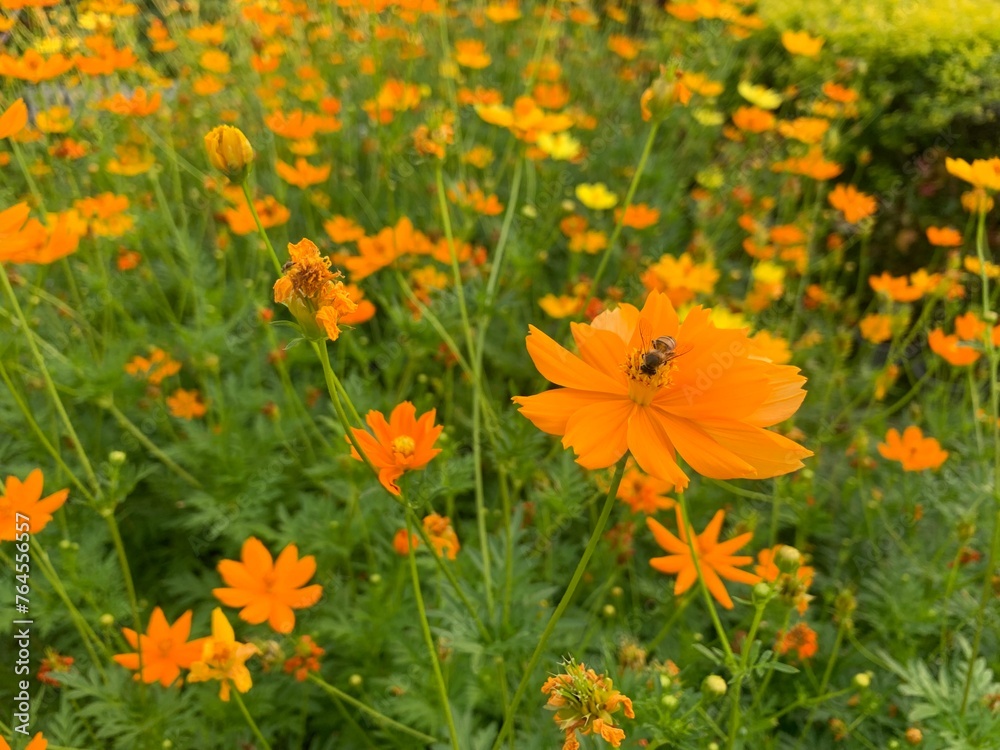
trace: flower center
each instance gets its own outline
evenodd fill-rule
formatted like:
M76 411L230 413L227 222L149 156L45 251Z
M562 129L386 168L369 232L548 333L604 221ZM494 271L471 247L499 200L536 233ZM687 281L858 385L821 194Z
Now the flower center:
M634 348L620 367L628 378L630 399L641 406L648 406L660 389L669 386L672 381L672 374L676 367L673 354L664 354L653 348L646 350Z
M401 435L392 440L392 448L395 454L397 453L406 458L412 456L415 450L415 442L413 438L407 435Z
M288 269L286 275L292 283L294 289L307 299L314 299L320 296L328 281L334 280L338 275L329 270L330 262L329 258L324 257L315 259L311 258L301 260Z

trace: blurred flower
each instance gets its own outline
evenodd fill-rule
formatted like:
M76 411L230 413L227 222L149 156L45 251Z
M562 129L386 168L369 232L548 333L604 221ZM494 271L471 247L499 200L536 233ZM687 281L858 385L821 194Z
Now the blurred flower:
M852 185L837 184L827 197L830 205L842 212L846 221L850 223L855 223L872 215L877 210L877 204L875 198L858 190Z
M275 162L275 169L279 176L288 183L301 189L325 182L329 177L331 170L331 164L323 164L316 166L311 165L305 158L301 157L296 159L294 167L279 159Z
M114 661L127 669L138 672L141 658L141 674L136 674L135 679L148 683L159 682L164 688L176 683L182 669L188 669L200 658L207 639L203 638L189 641L193 611L189 609L171 625L166 619L161 608L156 606L150 617L146 634L140 635L130 628L122 628L123 635L135 653L113 655Z
M787 631L779 632L776 640L775 651L779 654L784 655L791 651L795 651L798 661L804 661L810 659L817 653L818 647L817 635L813 629L804 622L800 622Z
M43 472L36 468L30 472L23 482L13 475L8 475L5 482L3 494L0 498L0 541L15 541L24 530L22 524L28 522L28 534L36 534L43 530L52 518L52 514L65 503L69 490L62 488L41 500L43 485Z
M901 436L897 428L890 428L886 434L885 442L878 445L878 449L883 458L900 462L905 471L922 471L928 469L938 469L948 457L949 453L941 449L940 443L934 438L924 437L920 428L912 424L905 429Z
M36 676L38 680L44 684L59 688L62 684L59 680L50 676L53 674L63 674L68 673L75 661L74 657L61 655L53 650L49 649L46 656L43 658Z
M677 576L674 591L675 597L683 594L697 581L699 568L706 586L714 598L726 609L732 609L734 605L721 579L742 583L754 584L760 581L760 576L738 569L753 562L752 556L737 556L733 554L752 539L752 533L748 532L720 543L718 539L725 516L724 510L717 511L703 532L695 537L694 546L697 557L697 568L688 539L688 534L680 507L676 506L679 538L650 516L645 520L658 545L671 554L650 559L650 566L663 573Z
M583 183L576 186L575 193L578 200L585 206L593 210L605 210L611 208L617 203L618 199L616 195L610 191L604 183Z
M425 531L430 539L436 554L440 557L446 557L450 560L455 560L460 547L458 538L449 518L433 513L425 517L422 522Z
M813 58L818 57L825 40L821 37L813 37L808 32L787 30L782 33L781 38L782 44L790 54Z
M212 636L205 638L200 660L191 663L188 681L192 683L213 680L220 681L220 699L225 702L229 702L231 686L241 693L246 693L252 686L252 677L245 663L250 658L260 652L254 645L236 641L234 631L221 608L214 608L212 615Z
M631 204L624 212L624 219L621 208L615 210L615 221L621 221L624 226L640 230L648 228L655 225L660 220L660 210L649 207L646 203Z
M599 736L613 747L619 747L626 734L616 725L614 715L622 708L626 718L635 718L631 700L613 688L612 680L589 669L582 663L576 664L572 659L564 663L565 672L551 677L542 685L542 692L548 694L547 709L555 711L554 721L565 734L565 740L562 750L578 750L580 745L575 733Z
M769 110L776 109L782 103L783 97L777 92L766 87L751 83L747 81L740 81L737 87L738 92L744 99L760 109Z
M751 107L741 106L732 115L733 124L742 131L753 133L760 133L775 129L776 119L772 113L764 109L757 107Z
M480 40L466 39L454 41L455 53L455 60L460 66L475 69L482 69L488 67L491 62L491 58L486 49L485 43Z
M971 365L978 361L981 356L981 351L960 341L957 335L947 335L941 328L936 328L928 334L928 344L933 352L940 356L953 366L959 367Z
M938 227L932 226L927 228L926 233L927 238L930 244L939 247L959 247L963 244L963 240L961 232L951 227Z
M946 158L946 169L952 175L969 183L976 188L981 188L988 191L1000 191L1000 158L994 157L989 159L975 159L970 163L962 159Z
M394 408L387 423L383 413L376 411L369 411L365 419L375 436L363 429L351 428L354 435L367 457L379 471L379 481L393 495L400 496L400 490L395 481L405 472L424 468L441 450L433 446L444 427L435 424L436 410L432 409L417 419L414 404L405 401ZM363 460L352 446L351 455L357 460Z
M28 118L28 110L23 98L19 98L12 103L0 116L0 139L7 138L17 134L26 126Z
M173 417L191 420L202 417L208 411L197 390L190 390L178 388L165 400Z
M284 661L283 668L284 673L294 674L296 680L301 682L306 680L309 672L320 672L320 666L319 659L326 651L318 646L309 635L303 635L295 641L294 647L295 655Z
M673 508L676 504L675 500L665 495L674 489L670 483L645 474L632 466L623 475L616 497L621 500L631 508L632 513L642 513L648 515L653 515L658 511Z
M265 546L255 537L249 537L241 547L241 561L223 560L218 564L218 571L228 588L213 588L213 595L227 606L242 607L239 617L252 625L267 621L276 632L290 634L296 622L293 610L314 606L322 594L322 586L316 584L305 586L316 570L315 558L311 555L299 558L297 546L293 544L286 545L275 561Z

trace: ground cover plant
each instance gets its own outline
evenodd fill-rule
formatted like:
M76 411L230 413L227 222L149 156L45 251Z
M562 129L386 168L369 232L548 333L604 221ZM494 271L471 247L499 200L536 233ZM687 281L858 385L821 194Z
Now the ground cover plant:
M0 542L3 656L0 748L62 749L585 748L1000 748L997 560L1000 556L1000 267L997 262L999 9L970 5L966 24L946 2L798 3L374 0L0 1Z

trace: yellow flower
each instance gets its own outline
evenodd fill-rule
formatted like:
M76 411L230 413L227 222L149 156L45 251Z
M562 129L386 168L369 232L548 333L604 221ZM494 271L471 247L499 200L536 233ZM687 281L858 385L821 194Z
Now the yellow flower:
M230 682L241 693L246 693L252 686L252 677L245 663L247 659L259 653L257 647L252 644L236 642L234 631L221 608L214 608L212 615L212 635L205 639L201 660L191 665L188 682L197 682L211 680L219 680L221 684L219 698L227 703L230 696Z
M994 157L989 159L974 159L971 164L962 159L946 158L946 169L950 174L970 183L975 187L984 189L988 191L1000 191L1000 158Z
M617 204L618 199L616 195L608 190L607 186L603 183L596 183L592 184L584 183L577 186L575 190L576 196L581 203L592 210L606 210L611 208Z
M537 146L554 160L571 160L577 157L581 151L581 143L567 132L552 134L543 132L538 135Z
M747 81L741 81L737 88L740 95L746 100L752 104L762 109L771 110L775 109L780 106L783 100L781 94L775 91L759 85L753 84Z
M237 127L226 125L220 125L209 132L205 137L205 144L210 164L227 176L232 183L238 184L244 181L252 165L254 154L252 146L242 131Z

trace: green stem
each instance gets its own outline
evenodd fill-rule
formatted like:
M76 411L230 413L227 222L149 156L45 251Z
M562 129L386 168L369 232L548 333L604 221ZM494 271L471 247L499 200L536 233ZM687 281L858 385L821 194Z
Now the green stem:
M431 633L421 590L415 554L414 545L408 544L408 554L411 577L422 632L429 654L448 728L452 746L455 750L459 750L460 745L451 709L446 686L441 668L437 650ZM406 520L408 538L413 524L413 512L407 507Z
M436 738L413 729L394 720L328 683L316 674L310 673L307 678L335 698L348 704L371 717L379 726L395 730L415 738L426 744L437 742Z
M980 269L982 292L982 318L988 323L983 334L983 342L987 353L991 410L991 420L994 448L993 475L994 520L992 537L984 575L980 600L976 616L976 626L964 686L960 715L964 716L968 704L975 666L979 653L986 617L986 611L993 596L992 580L1000 553L1000 382L1000 351L993 343L991 327L996 324L996 315L990 308L989 280L986 269L985 213L981 212L977 223L976 248Z
M714 626L722 644L723 650L726 656L726 663L730 670L735 670L736 660L727 635L715 607L714 602L702 575L698 552L695 543L695 533L693 525L690 520L690 516L685 493L679 492L682 514L683 527L696 571L700 588Z
M111 412L117 422L155 457L171 471L191 486L200 489L203 485L194 477L176 463L147 437L125 414L120 411L108 397L100 401L99 405Z
M73 443L74 448L95 494L100 492L100 484L86 453L61 400L53 380L31 332L31 328L15 294L5 269L0 264L0 281L22 328L31 354L44 380L46 389L59 416Z
M238 690L232 690L231 694L234 698L240 710L254 735L261 744L264 750L271 750L271 746L264 737L245 705Z
M618 489L624 472L628 456L627 453L618 463L600 516L566 590L546 626L524 671L511 702L507 708L505 719L491 749L499 750L507 733L512 730L516 711L532 678L533 674L547 642L571 601L581 579L603 533L616 502Z
M598 297L600 293L599 285L623 228L626 213L632 202L640 180L644 171L657 133L660 126L660 122L654 122L650 128L645 144L621 209L621 214L615 226L594 276L592 287L591 296Z
M275 270L279 276L282 272L282 265L268 236L261 222L250 193L246 180L244 180L241 186L248 205L257 227L259 234L263 239L271 257Z

